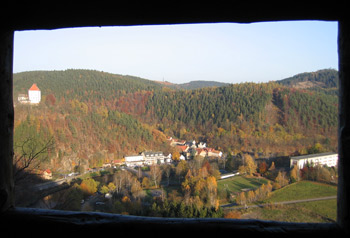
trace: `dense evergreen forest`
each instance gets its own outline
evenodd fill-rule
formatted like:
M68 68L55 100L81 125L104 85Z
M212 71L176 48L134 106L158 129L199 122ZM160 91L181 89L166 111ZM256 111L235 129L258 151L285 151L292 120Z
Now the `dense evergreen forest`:
M203 141L215 148L227 153L236 154L242 152L254 153L256 157L265 157L307 153L317 146L318 151L336 151L337 141L337 110L338 106L337 87L337 70L323 70L312 73L301 74L278 82L262 83L245 83L215 87L205 87L191 90L175 89L159 83L131 76L125 76L90 70L70 70L61 71L35 71L14 74L15 130L15 150L23 145L29 135L33 135L33 127L42 140L53 138L55 143L54 149L49 151L47 166L54 170L69 171L75 168L95 167L111 160L120 159L125 155L138 153L144 150L160 150L170 154L175 149L169 146L166 138L170 136L181 139ZM33 83L37 84L42 93L42 100L38 106L22 105L17 102L17 95L26 92Z

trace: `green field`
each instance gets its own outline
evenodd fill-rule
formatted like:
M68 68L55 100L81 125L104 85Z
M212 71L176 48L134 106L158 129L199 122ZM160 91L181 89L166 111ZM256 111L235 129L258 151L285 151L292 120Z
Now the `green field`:
M291 184L281 189L274 191L269 198L262 202L265 203L277 202L286 201L297 200L311 198L316 198L330 196L337 195L337 188L336 186L319 183L308 181L299 181L301 182Z
M284 205L271 206L262 208L255 208L242 211L242 218L253 219L271 220L289 222L335 222L336 218L337 204L336 198L331 200L327 200ZM307 181L300 181L302 182L295 183L273 192L269 198L261 203L270 203L297 200L311 198L316 198L337 195L337 187L335 186Z
M218 191L220 203L220 205L231 203L230 195L235 194L236 194L243 191L244 190L250 190L250 189L254 190L258 188L263 184L267 184L268 180L263 178L250 177L242 176L236 176L231 178L220 180L218 180Z
M245 189L256 189L262 185L263 184L267 184L267 180L263 178L247 177L240 176L236 176L231 178L220 180L218 182L218 190L226 190L232 193L235 193L240 192Z

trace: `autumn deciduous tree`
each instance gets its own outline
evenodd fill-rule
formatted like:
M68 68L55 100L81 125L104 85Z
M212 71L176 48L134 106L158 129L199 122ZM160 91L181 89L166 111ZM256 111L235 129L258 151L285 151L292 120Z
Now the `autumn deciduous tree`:
M144 196L144 193L140 182L135 178L134 177L133 182L131 186L131 192L134 199L138 199Z
M236 198L236 203L239 205L243 205L247 203L246 196L245 197L245 192L242 192L238 194Z
M142 187L145 188L149 188L150 184L150 182L148 178L149 177L144 177L142 181Z
M247 202L250 203L254 201L256 196L255 195L254 191L252 190L250 190L247 195Z
M275 180L276 183L280 185L280 187L282 187L286 186L289 182L285 172L278 172L278 174Z
M299 179L299 171L297 167L298 166L294 166L290 172L290 178L292 183L299 181L300 177Z
M50 94L46 96L45 103L48 105L55 105L56 101L56 99L54 95L52 94Z
M259 173L264 174L267 172L267 165L265 161L263 161L263 162L259 164Z
M208 197L209 205L212 207L216 207L214 208L218 209L217 194L217 182L215 177L213 176L208 176L206 180L207 188L206 186L208 193Z
M251 175L256 172L257 166L255 163L254 159L249 155L248 154L244 156L244 165L240 166L239 169L240 173L248 173L246 174Z
M80 188L84 194L88 195L92 195L97 192L97 189L99 182L98 182L91 178L89 178L84 180L83 180L81 184L80 183Z
M175 169L175 172L178 177L179 181L180 183L180 181L188 170L188 167L186 161L182 161L184 160L180 161L177 165Z
M172 159L175 161L179 161L180 159L180 153L177 151L176 151L172 153Z

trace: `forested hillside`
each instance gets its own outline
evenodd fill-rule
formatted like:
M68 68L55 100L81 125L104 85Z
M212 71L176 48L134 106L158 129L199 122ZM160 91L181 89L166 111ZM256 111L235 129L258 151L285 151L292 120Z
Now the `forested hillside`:
M173 84L167 85L171 88L177 89L181 89L190 90L203 88L210 87L217 87L226 86L229 84L213 81L203 81L197 80L199 81L192 81L188 83L178 84Z
M40 135L34 138L39 141L37 148L41 145L43 140L54 139L55 147L49 156L49 166L66 172L75 169L102 166L103 163L122 158L129 154L136 154L144 150L168 150L168 146L165 142L167 137L162 133L143 123L132 116L122 112L126 105L128 113L130 108L134 110L141 109L130 99L135 95L136 100L140 100L146 95L154 90L161 89L159 85L150 81L130 76L123 76L88 70L67 70L63 71L24 72L14 75L15 127L15 149L19 154L24 143L35 134ZM42 92L42 101L38 106L22 105L17 102L17 93L26 93L28 89L35 81ZM124 98L131 106L122 103ZM34 127L37 133L32 132Z
M60 100L64 98L65 100L76 99L80 101L99 100L111 100L131 92L146 90L147 91L151 91L159 89L162 87L158 83L140 78L131 76L126 76L91 70L72 70L58 71L33 71L14 74L14 92L15 98L18 93L26 93L30 86L35 82L40 88L44 95L54 94L56 98Z
M39 134L42 140L54 138L55 148L49 152L47 163L49 167L69 171L73 168L94 167L113 159L120 159L125 155L138 153L145 150L160 150L166 152L173 152L165 138L171 136L181 139L203 141L224 152L251 152L257 156L266 156L289 155L293 153L306 153L317 145L318 151L335 151L337 144L336 138L337 118L337 94L327 93L328 87L337 86L334 74L317 71L317 75L322 75L323 90L293 87L294 81L290 79L277 83L245 83L225 86L186 90L172 89L155 82L135 77L118 75L89 70L67 70L65 71L37 71L14 74L15 128L16 153L25 140L27 135ZM37 84L42 93L42 101L38 106L20 105L17 101L17 94L26 92L33 83Z
M211 88L188 91L163 91L153 95L148 101L147 112L157 120L152 123L157 123L160 130L167 134L178 138L202 140L220 149L237 153L243 151L256 153L262 156L270 156L271 154L288 155L295 152L304 153L316 143L324 144L324 150L335 150L336 142L337 114L337 96L317 92L284 87L275 83L256 84L252 83L246 83L217 88Z
M338 71L333 69L326 69L322 70L319 70L315 72L302 73L279 81L277 82L286 86L301 89L306 89L314 91L319 91L323 93L336 95L338 94L339 78Z

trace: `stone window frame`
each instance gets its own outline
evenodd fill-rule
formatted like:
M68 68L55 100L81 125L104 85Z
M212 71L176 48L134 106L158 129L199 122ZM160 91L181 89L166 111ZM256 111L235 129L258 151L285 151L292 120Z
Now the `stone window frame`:
M153 9L154 16L144 14L139 17L125 14L113 15L109 12L96 18L75 12L65 14L54 8L61 15L46 13L34 4L39 10L31 8L30 15L25 15L18 20L2 18L7 14L2 14L0 21L0 140L1 145L0 154L0 223L2 227L0 233L24 233L36 232L43 227L56 230L57 233L65 233L70 229L75 228L85 234L90 234L95 231L102 232L110 232L109 227L120 233L131 234L149 232L165 233L174 235L188 233L205 234L260 235L298 235L307 236L311 235L330 236L344 235L349 232L349 198L348 194L350 182L349 175L345 172L350 171L350 146L346 147L350 140L350 21L346 19L345 5L337 5L333 6L327 5L320 8L307 7L302 10L298 8L285 10L283 6L274 6L274 13L265 13L264 10L271 9L266 6L252 9L248 6L231 12L221 8L217 14L213 14L213 7L206 11L193 11L177 15L169 11L168 15ZM13 47L14 31L19 30L42 29L52 29L72 27L97 26L140 25L190 23L207 23L222 22L245 23L287 20L325 20L338 21L338 48L340 85L339 90L339 121L338 134L339 174L337 208L337 222L324 224L308 223L292 223L256 220L204 219L164 218L138 217L104 213L84 212L60 211L15 207L14 200L14 186L12 172L13 140L14 121L12 72L13 64ZM20 6L20 10L30 10ZM10 10L5 7L3 11Z

